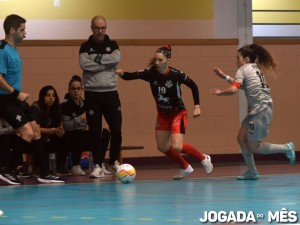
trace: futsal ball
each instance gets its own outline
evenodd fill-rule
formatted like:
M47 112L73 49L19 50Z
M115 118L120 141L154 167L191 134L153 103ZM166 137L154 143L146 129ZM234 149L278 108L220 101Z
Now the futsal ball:
M136 171L134 167L132 165L128 164L121 164L118 168L116 174L117 178L123 183L130 183L134 181L136 175Z

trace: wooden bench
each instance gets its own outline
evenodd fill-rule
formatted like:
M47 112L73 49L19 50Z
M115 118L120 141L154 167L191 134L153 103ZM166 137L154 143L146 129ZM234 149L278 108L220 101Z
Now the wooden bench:
M124 151L127 150L137 150L144 149L144 146L121 146L121 150L119 155L119 159L118 160L121 165L123 161L122 153L123 149Z

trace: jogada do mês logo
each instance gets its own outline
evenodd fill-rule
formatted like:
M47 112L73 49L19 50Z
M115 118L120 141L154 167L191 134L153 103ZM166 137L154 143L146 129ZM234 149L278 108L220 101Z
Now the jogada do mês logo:
M198 218L201 223L256 223L260 220L262 220L266 221L270 223L276 222L277 223L288 223L292 224L298 222L298 213L295 211L290 211L285 208L280 209L282 210L276 211L268 211L265 216L265 214L255 213L252 211L228 211L230 212L224 211L204 211L204 214L202 218Z

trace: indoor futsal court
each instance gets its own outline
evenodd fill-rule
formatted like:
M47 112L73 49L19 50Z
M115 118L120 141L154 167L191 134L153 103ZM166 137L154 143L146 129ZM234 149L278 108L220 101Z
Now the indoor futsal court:
M66 177L68 183L59 185L36 184L35 180L31 178L24 179L25 183L23 186L10 186L0 183L0 197L1 205L0 209L5 213L0 219L0 225L31 225L35 224L44 225L52 224L63 225L97 225L101 224L110 225L171 225L202 224L199 219L204 219L205 212L236 212L240 211L247 213L252 212L257 218L256 224L281 224L277 221L267 222L268 213L283 212L283 218L293 218L297 217L297 221L291 224L300 224L300 193L299 189L300 183L300 165L291 166L284 163L269 163L265 164L259 163L258 168L261 174L261 179L253 181L236 181L235 176L241 174L245 168L241 165L229 165L215 166L212 176L206 176L200 167L193 163L195 169L194 173L184 180L176 181L171 180L176 171L175 165L153 166L136 166L137 175L134 183L124 184L110 176L98 179L91 179L87 177ZM231 224L236 223L231 221L222 224ZM220 221L212 224L221 224ZM251 220L248 224L254 224Z

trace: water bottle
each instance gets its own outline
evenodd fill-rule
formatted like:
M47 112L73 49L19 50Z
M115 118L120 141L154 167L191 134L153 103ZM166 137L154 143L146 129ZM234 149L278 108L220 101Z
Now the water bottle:
M89 151L88 154L89 170L93 170L94 169L93 156L91 151Z
M53 172L56 172L56 154L54 153L49 153L49 170Z

